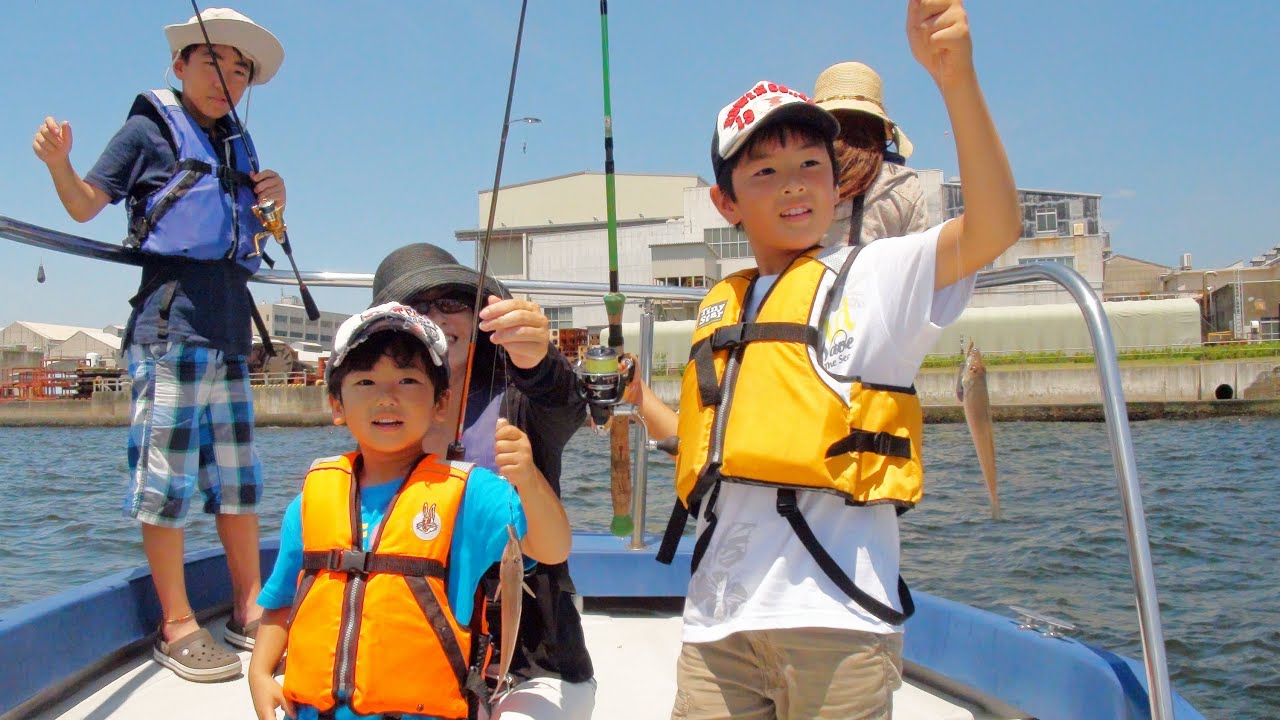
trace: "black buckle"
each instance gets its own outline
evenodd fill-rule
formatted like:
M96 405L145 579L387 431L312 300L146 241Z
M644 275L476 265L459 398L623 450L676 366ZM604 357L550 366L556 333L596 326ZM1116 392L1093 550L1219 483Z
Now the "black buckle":
M363 574L367 572L367 565L371 554L361 551L332 549L330 553L327 570L351 574Z
M797 495L794 490L787 490L781 489L777 492L776 509L779 515L785 517L799 514L797 502Z
M745 326L742 322L736 324L722 327L715 330L713 334L711 345L713 349L717 350L736 347L742 344Z

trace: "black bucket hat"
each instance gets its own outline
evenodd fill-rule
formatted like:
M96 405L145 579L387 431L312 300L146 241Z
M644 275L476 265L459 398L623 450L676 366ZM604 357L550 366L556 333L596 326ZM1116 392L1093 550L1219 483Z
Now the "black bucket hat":
M474 296L481 275L474 269L460 264L452 254L430 243L415 243L395 249L383 259L376 270L372 288L374 305L395 302L406 303L415 296L427 291L444 289ZM486 276L483 285L486 296L495 295L508 300L511 296L508 290L494 278Z

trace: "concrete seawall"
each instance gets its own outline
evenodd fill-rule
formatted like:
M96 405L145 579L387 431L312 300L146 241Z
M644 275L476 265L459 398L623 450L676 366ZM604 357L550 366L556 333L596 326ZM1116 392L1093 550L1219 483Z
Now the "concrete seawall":
M127 426L130 422L130 391L99 391L90 398L83 400L60 400L0 403L0 426ZM279 385L254 387L255 420L258 426L314 426L331 424L332 419L328 405L326 388L321 386Z
M1280 358L1161 365L1133 363L1121 366L1122 381L1131 419L1176 418L1258 414L1280 415ZM988 370L988 384L996 420L1102 420L1098 371L1091 365L1038 367L992 368ZM130 397L128 391L98 392L91 399L0 403L0 426L124 426L129 424ZM255 416L259 426L315 426L331 424L325 386L276 385L255 387ZM925 369L915 380L929 422L963 421L955 396L955 369ZM680 384L679 377L657 378L652 387L661 400L673 406L678 403ZM1215 392L1222 384L1231 387L1233 401L1215 400Z

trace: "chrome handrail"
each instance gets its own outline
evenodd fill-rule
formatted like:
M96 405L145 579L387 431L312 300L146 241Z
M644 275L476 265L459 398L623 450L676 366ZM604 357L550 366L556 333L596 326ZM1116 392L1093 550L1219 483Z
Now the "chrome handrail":
M1101 385L1104 414L1123 507L1149 694L1152 720L1173 720L1172 696L1146 524L1115 345L1101 301L1087 281L1075 270L1056 264L1036 264L1000 268L977 273L976 287L987 288L1040 281L1053 281L1068 291L1081 309L1091 337ZM647 434L642 422L635 423L641 438L634 459L633 514L634 526L631 549L644 548L645 506L647 482ZM517 279L501 280L512 292L601 297L608 291L608 284ZM619 288L628 298L701 300L707 289L664 286L623 285ZM373 274L310 272L301 274L307 285L341 287L371 287ZM651 361L644 360L653 346L653 315L648 312L648 323L642 314L640 346L642 362L638 370L645 381L650 381ZM252 279L268 284L296 284L291 272L260 270Z
M1174 720L1172 696L1147 530L1119 366L1110 327L1100 300L1086 280L1075 270L1056 264L1035 264L1009 267L980 272L977 277L977 288L985 288L1047 280L1057 283L1069 292L1081 309L1091 337L1101 385L1104 413L1123 506L1132 576L1134 584L1149 692L1151 717L1155 720Z
M607 284L600 283L499 278L503 285L512 293L536 293L557 295L602 297L608 290ZM672 286L621 284L618 290L631 299L701 300L709 288L689 288ZM372 288L373 273L301 272L301 277L308 286L362 288ZM292 285L298 284L290 271L261 269L250 279L263 284Z

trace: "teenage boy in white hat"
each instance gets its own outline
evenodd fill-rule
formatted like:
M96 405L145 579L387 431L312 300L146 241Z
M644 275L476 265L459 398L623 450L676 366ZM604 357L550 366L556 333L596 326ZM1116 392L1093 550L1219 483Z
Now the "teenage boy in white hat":
M246 283L261 261L252 238L263 229L251 208L269 198L284 207L285 183L274 170L252 171L253 141L238 131L229 114L249 87L271 80L283 61L283 47L271 33L235 10L209 7L200 14L212 45L207 44L197 17L165 28L173 71L183 88L146 91L136 98L125 125L115 135L84 179L71 166L72 130L69 122L46 118L32 141L35 154L46 164L63 206L80 223L96 217L107 204L128 200L129 244L138 248L144 259L140 289L133 299L124 344L132 381L132 423L128 448L131 481L124 512L142 523L143 543L163 615L153 654L156 660L187 680L209 682L238 676L241 660L198 626L186 594L183 559L184 523L191 496L198 487L203 511L213 514L227 555L235 603L224 639L243 649L252 649L261 610L254 601L260 589L258 506L262 488L261 466L253 444L253 408L246 359L251 347L250 322L255 307Z
M652 438L679 437L675 488L680 499L658 557L669 559L688 513L696 516L697 529L672 718L890 718L893 692L901 684L902 624L914 608L899 575L898 512L921 499L923 472L921 455L922 411L911 382L942 327L958 318L974 288L973 274L1017 241L1021 229L1014 180L977 80L966 14L959 0L908 0L907 29L912 53L937 83L952 122L966 203L964 215L921 233L860 247L820 248L836 205L835 118L794 90L762 81L720 111L712 144L713 203L728 222L743 228L759 267L732 275L711 288L700 309L678 417L641 385L638 401Z

